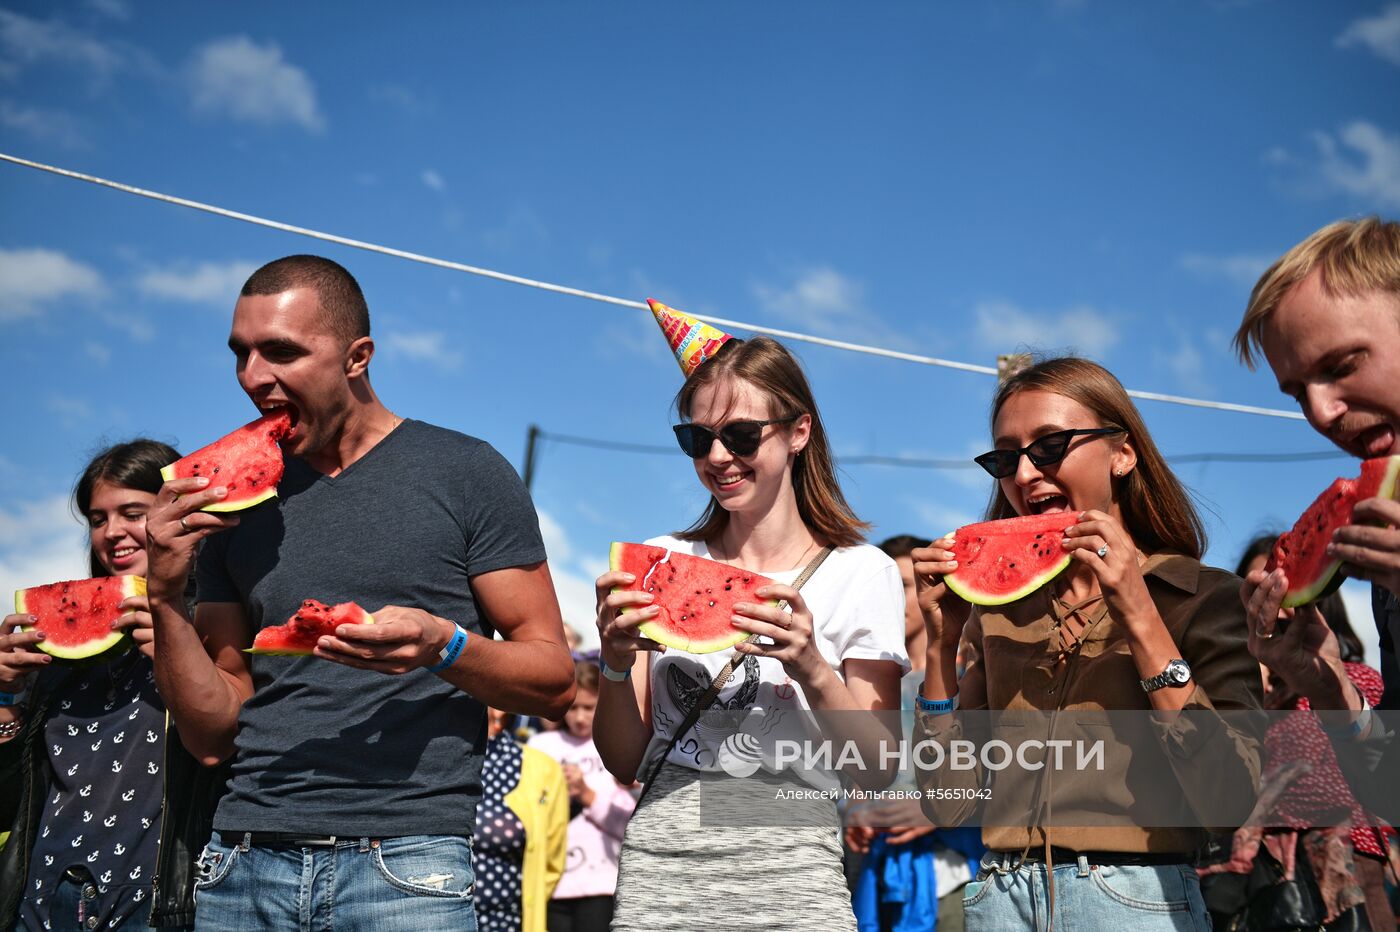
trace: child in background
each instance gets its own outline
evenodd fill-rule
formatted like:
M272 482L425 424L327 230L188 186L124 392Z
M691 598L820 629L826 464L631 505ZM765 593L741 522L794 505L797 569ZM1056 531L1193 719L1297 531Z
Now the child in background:
M599 684L599 668L590 662L576 663L576 697L564 720L564 728L534 735L528 746L548 754L563 764L570 800L571 819L568 829L568 856L566 869L548 906L548 932L606 932L611 922L621 840L636 803L631 793L611 776L604 766L592 739Z

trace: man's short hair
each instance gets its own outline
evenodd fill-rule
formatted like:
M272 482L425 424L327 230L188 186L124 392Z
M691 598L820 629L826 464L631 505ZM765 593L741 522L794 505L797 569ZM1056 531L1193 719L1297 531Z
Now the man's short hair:
M310 288L316 292L323 320L329 329L347 346L356 339L370 335L369 313L363 293L357 281L344 267L327 258L311 255L292 255L268 263L253 273L241 289L241 296L272 295L299 288Z
M893 559L910 556L914 549L925 547L930 542L913 535L904 534L891 537L881 542L878 546L885 554Z
M1318 230L1288 251L1265 272L1255 286L1233 344L1239 358L1253 370L1262 351L1262 330L1289 291L1316 270L1321 270L1321 285L1328 294L1353 296L1378 291L1400 296L1400 223L1372 216L1359 220L1335 222Z

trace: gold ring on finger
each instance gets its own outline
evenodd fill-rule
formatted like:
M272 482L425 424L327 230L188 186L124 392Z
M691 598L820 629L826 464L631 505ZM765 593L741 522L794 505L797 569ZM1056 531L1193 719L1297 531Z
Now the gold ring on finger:
M188 526L186 522L187 516L182 516L179 520L179 524L183 531L187 533L192 533L192 530Z

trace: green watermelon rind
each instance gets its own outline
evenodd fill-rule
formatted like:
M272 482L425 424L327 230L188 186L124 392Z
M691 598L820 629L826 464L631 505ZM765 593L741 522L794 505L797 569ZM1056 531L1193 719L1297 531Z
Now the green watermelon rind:
M1044 570L1028 578L1026 584L1014 591L1003 593L992 593L979 590L971 581L957 576L962 567L944 576L943 581L950 590L967 602L986 607L993 607L1012 603L1028 596L1043 587L1063 572L1072 562L1071 552L1066 551L1061 559ZM957 533L965 528L948 533L945 537L956 538ZM995 522L976 522L982 524Z
M257 656L303 657L314 655L314 648L305 650L283 649L269 649L250 646L241 652ZM364 617L357 624L375 624L374 615L364 611ZM290 620L282 626L273 627L284 627Z
M90 661L99 659L109 654L124 653L123 642L131 642L128 632L115 630L105 637L70 646L51 644L46 641L38 641L34 646L56 659L71 661ZM139 576L120 576L124 580L121 592L123 599L146 594L146 580ZM25 596L29 589L15 590L14 599L16 614L28 614ZM32 631L36 626L20 626L21 631ZM133 614L135 610L129 610L122 615Z
M730 648L755 636L736 627L732 633L706 641L699 641L677 635L655 622L644 622L637 627L642 635L667 647L693 654L713 653ZM609 560L610 570L621 571L621 555L628 546L658 546L613 542L610 547ZM613 592L632 591L626 587L613 587ZM765 601L767 605L777 606L781 602L769 599ZM634 609L623 608L620 613L625 614Z
M1343 561L1339 559L1328 562L1311 584L1300 589L1291 589L1286 592L1281 604L1283 608L1294 608L1307 605L1326 597L1339 588L1343 580L1339 573ZM1400 491L1400 456L1392 455L1374 494L1366 495L1365 498L1376 498L1395 499ZM1313 508L1311 504L1304 515Z

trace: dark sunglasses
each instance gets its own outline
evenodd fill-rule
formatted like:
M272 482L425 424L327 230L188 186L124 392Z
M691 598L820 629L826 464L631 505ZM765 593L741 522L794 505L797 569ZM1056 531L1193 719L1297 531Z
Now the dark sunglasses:
M789 423L799 418L800 414L787 417L760 421L750 420L733 421L716 431L694 423L685 423L672 426L678 442L684 453L693 459L699 459L707 457L716 438L734 455L744 457L753 455L761 445L763 428L769 425Z
M1025 447L1017 449L998 449L989 451L974 458L975 462L995 478L1000 479L1012 476L1016 471L1021 455L1026 455L1037 468L1059 463L1066 455L1071 442L1077 436L1103 436L1125 433L1122 428L1114 426L1092 429L1071 429L1053 432L1040 437Z

